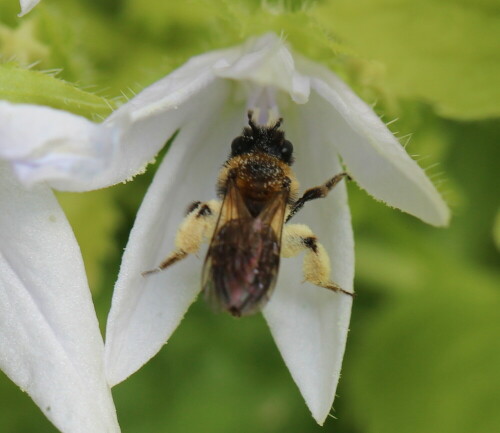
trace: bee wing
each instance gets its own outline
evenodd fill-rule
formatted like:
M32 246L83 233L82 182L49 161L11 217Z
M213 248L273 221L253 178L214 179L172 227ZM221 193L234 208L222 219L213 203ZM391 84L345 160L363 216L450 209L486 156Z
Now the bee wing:
M278 240L280 247L281 245L281 240L284 222L285 222L285 213L289 195L289 190L285 190L276 193L269 201L257 218L262 222L262 224L271 226Z
M227 189L222 203L218 221L214 234L217 233L218 229L227 222L231 220L246 220L252 217L245 203L244 198L234 179L230 178L227 182Z
M216 310L227 310L237 316L252 313L260 309L267 300L275 285L278 272L282 230L289 191L281 191L272 196L257 217L252 216L246 206L243 195L233 180L229 180L219 217L209 248L202 273L202 286L208 303Z

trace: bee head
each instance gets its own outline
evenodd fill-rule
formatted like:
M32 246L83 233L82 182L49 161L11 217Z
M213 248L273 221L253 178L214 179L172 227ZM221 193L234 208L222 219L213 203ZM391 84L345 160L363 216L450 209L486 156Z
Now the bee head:
M242 154L257 153L266 153L279 159L289 165L293 164L293 146L291 142L285 139L285 134L279 128L283 120L281 117L273 126L261 126L256 124L252 119L253 111L248 111L248 119L249 127L245 127L242 134L234 139L231 145L231 158Z

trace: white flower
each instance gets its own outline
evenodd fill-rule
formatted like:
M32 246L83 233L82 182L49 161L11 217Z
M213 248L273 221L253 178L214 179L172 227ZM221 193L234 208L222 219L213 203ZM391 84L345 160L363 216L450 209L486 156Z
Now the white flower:
M25 15L33 9L40 1L41 0L20 0L21 12L17 16L21 17Z
M49 187L40 185L29 190L19 183L10 166L0 158L0 276L0 367L10 379L30 395L43 412L61 432L72 433L104 432L111 433L120 432L109 387L106 381L103 365L104 347L92 301L79 248L66 218ZM0 135L2 146L4 137Z
M355 181L375 197L435 225L445 225L448 219L448 210L429 180L370 108L363 102L333 73L321 66L294 55L277 36L269 34L238 47L209 53L194 58L173 73L149 87L118 111L130 113L131 119L144 123L139 140L144 144L157 135L165 139L174 129L181 129L159 170L143 202L125 252L108 321L106 345L106 366L110 383L117 384L138 369L163 346L200 290L201 261L192 257L153 277L143 278L140 273L157 265L173 249L175 232L189 201L214 199L216 174L227 156L232 139L238 135L246 122L246 111L250 108L259 113L260 123L266 123L270 116L283 116L286 136L294 144L296 159L294 169L305 188L318 185L341 170L340 155ZM322 424L331 408L340 371L349 323L351 299L308 284L302 284L301 266L297 261L284 258L276 291L263 313L280 350L315 419ZM345 289L352 290L354 266L353 238L345 187L342 183L326 199L312 203L296 220L305 222L316 232L332 258L332 278Z
M124 255L108 321L105 355L107 377L111 385L121 382L157 353L175 329L200 290L201 261L191 257L152 277L144 278L141 273L157 265L173 249L175 233L187 203L214 198L217 172L228 153L230 144L245 124L247 110L252 108L261 124L282 115L287 138L294 143L295 171L304 188L315 186L341 171L340 156L355 181L376 198L414 215L431 224L445 226L449 217L448 209L429 180L367 104L362 101L332 72L295 54L276 35L268 34L237 47L212 52L193 58L173 73L144 90L99 125L80 119L81 130L76 134L74 128L55 124L62 112L40 107L31 107L55 127L49 133L40 126L35 144L28 131L9 158L16 172L25 183L47 181L61 189L82 190L106 186L132 176L150 159L176 130L180 129L141 206ZM283 259L276 292L263 312L282 355L316 420L323 423L332 405L346 342L352 299L309 284L302 284L300 259ZM352 292L354 268L354 245L345 186L342 182L327 198L310 204L295 219L307 223L318 236L332 258L332 279ZM7 104L0 108L0 116L18 109L21 117L29 108Z

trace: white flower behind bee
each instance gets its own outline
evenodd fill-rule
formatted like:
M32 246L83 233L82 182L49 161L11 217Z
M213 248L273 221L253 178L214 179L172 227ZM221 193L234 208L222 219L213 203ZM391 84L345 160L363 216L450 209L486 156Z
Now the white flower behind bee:
M44 181L61 189L84 190L107 186L132 177L152 158L175 131L180 130L159 169L141 206L124 255L108 320L105 357L108 380L111 385L121 382L154 356L166 342L199 292L202 262L191 257L158 274L144 278L141 274L157 265L173 249L176 229L182 220L185 207L193 200L207 201L214 198L217 172L229 152L230 144L245 124L247 109L253 109L259 122L265 123L279 116L283 116L286 136L294 145L296 161L294 169L304 188L316 186L341 171L340 158L355 181L373 196L434 225L447 225L449 211L430 181L367 104L360 99L331 71L295 54L275 34L268 34L237 47L207 53L193 58L174 72L147 88L121 107L99 125L80 118L78 137L68 128L41 130L36 137L37 144L30 146L29 130L20 140L14 132L9 135L16 144L16 151L10 151L0 139L0 154L9 160L23 181ZM302 284L300 259L283 259L276 290L264 313L279 348L315 419L323 424L333 402L347 337L352 298L308 284ZM308 224L331 256L332 280L351 292L354 273L354 245L345 185L341 182L327 198L310 203L295 219ZM29 116L45 116L51 124L66 117L56 110L38 107ZM30 110L6 103L0 105L0 119L15 111L18 116ZM0 120L0 135L9 133L11 125ZM62 151L54 157L54 136Z

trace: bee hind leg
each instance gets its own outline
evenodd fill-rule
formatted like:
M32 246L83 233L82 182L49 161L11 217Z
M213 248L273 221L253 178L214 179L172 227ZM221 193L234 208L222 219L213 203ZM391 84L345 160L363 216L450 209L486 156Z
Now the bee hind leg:
M301 224L292 224L283 227L282 257L293 257L304 251L303 272L305 280L318 286L337 292L346 294L353 297L355 294L345 290L334 282L330 280L330 261L326 250L308 226Z
M175 263L198 251L202 243L210 239L215 227L220 207L220 202L216 200L212 200L208 202L194 202L188 207L186 216L178 229L175 241L175 250L171 252L159 266L153 269L143 272L142 275L145 276L159 272L169 267Z
M153 269L145 271L140 274L144 277L148 276L148 275L157 273L167 268L173 264L183 259L188 256L188 253L182 250L174 250L159 266Z

